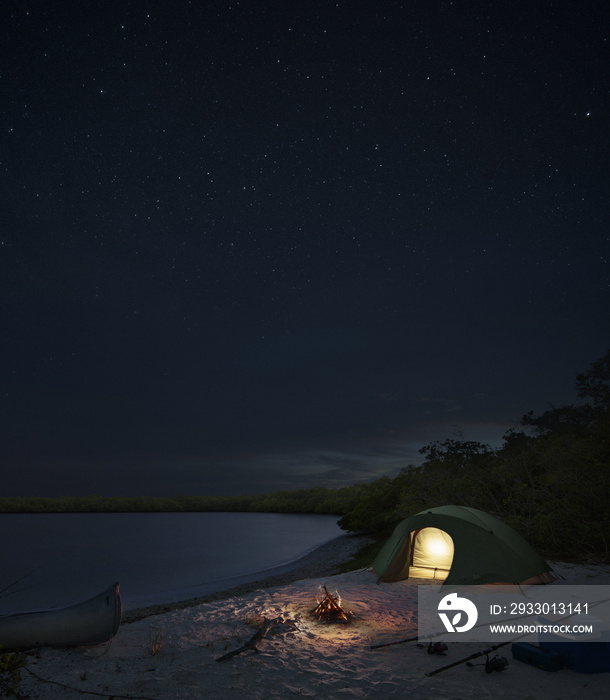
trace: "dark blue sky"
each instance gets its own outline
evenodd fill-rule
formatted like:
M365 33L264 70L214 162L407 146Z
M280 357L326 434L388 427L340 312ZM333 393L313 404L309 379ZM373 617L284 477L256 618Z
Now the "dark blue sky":
M430 440L452 437L495 441L526 412L575 401L574 378L610 347L609 230L609 43L604 3L566 2L279 2L81 2L9 2L0 9L3 37L0 58L0 296L2 336L0 453L3 495L233 493L347 484L397 473Z

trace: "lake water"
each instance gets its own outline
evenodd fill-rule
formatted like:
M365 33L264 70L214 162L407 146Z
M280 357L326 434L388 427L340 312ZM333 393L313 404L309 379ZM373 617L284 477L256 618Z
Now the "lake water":
M293 562L320 545L342 535L336 516L245 513L101 513L97 514L0 514L0 590L14 584L0 595L0 614L16 611L68 605L90 597L115 581L119 581L125 609L199 596L227 588L252 578L255 573L274 569Z

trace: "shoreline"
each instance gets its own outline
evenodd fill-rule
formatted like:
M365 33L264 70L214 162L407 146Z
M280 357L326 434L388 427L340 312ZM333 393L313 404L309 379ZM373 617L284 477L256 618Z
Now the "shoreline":
M418 588L427 581L416 579L380 584L370 567L334 575L313 573L329 571L362 543L362 538L338 539L304 557L290 572L281 573L284 583L273 577L243 585L239 594L232 589L216 593L213 600L177 602L170 611L139 610L143 617L121 627L114 639L103 647L41 648L28 655L18 686L19 696L43 700L78 700L85 695L162 700L283 700L305 696L312 700L413 697L423 700L470 700L474 697L514 700L553 698L606 698L610 672L610 659L595 658L595 669L580 671L565 665L555 674L513 658L510 646L503 646L502 655L507 663L500 673L486 673L484 661L469 666L464 662L490 652L488 643L451 641L443 657L428 652L425 644L418 643ZM548 562L560 576L560 585L610 585L610 567ZM348 624L332 624L320 620L313 614L324 584L352 616ZM269 623L276 623L268 635L261 634Z
M194 607L204 604L244 596L257 591L287 586L298 581L337 575L343 573L342 566L353 558L364 546L374 541L370 535L362 534L348 534L342 535L320 545L300 558L292 562L265 570L231 578L226 581L241 581L238 583L222 587L204 594L149 605L123 609L122 624L127 625L154 616ZM589 578L588 583L610 584L610 564L548 561L558 579L564 584L582 584L584 579Z
M122 624L131 624L149 617L200 605L206 603L245 595L254 591L275 587L286 586L296 581L313 577L333 576L341 572L341 566L352 559L362 547L373 540L369 535L354 534L340 536L319 546L299 559L272 569L238 577L235 579L244 579L242 583L214 591L204 595L140 607L123 609Z

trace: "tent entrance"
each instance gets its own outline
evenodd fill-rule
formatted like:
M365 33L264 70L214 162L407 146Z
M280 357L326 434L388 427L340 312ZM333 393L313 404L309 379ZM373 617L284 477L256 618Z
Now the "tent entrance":
M450 535L436 527L426 527L410 532L411 542L411 560L409 570L409 577L445 580L449 573L453 561L454 551L454 544Z

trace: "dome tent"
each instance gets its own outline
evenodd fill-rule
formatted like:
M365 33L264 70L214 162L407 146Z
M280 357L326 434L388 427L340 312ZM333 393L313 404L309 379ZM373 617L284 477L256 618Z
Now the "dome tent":
M492 583L544 583L554 580L549 566L517 532L497 518L480 510L466 507L449 505L423 511L406 519L398 525L375 559L372 566L380 581L396 581L405 579L410 576L443 579L450 585L476 585Z

